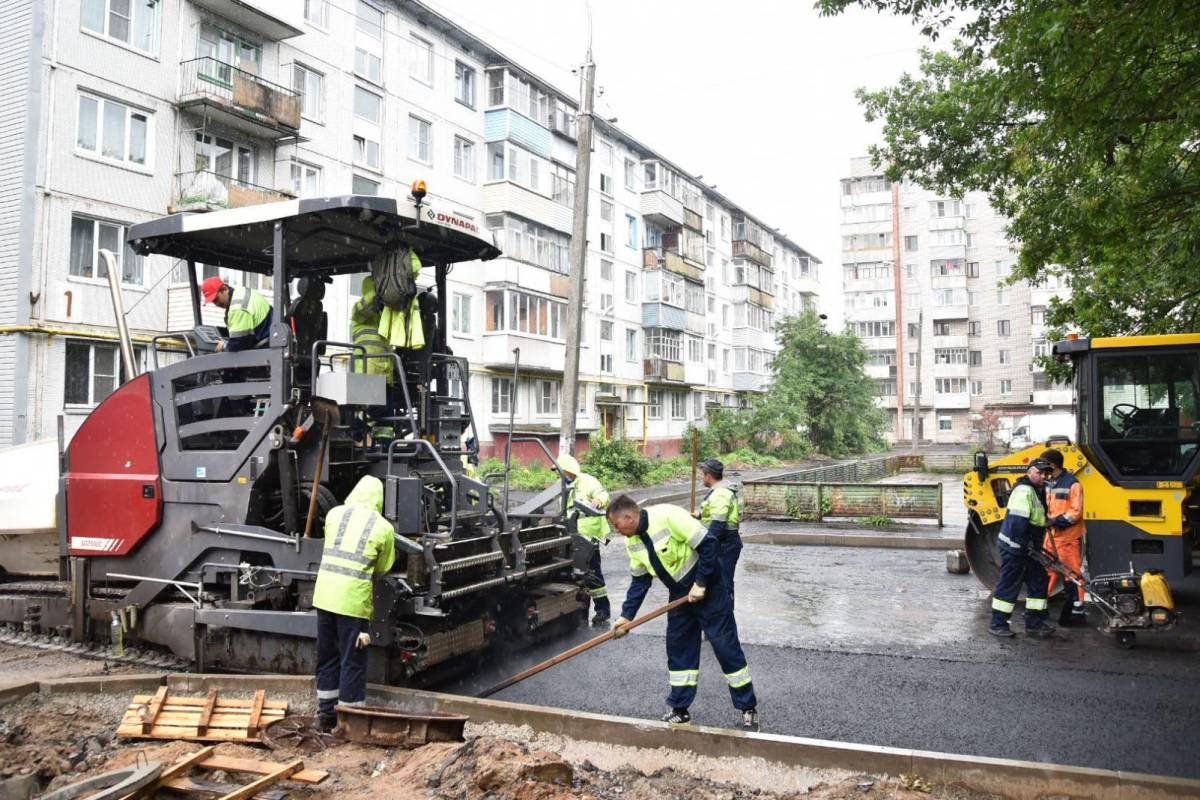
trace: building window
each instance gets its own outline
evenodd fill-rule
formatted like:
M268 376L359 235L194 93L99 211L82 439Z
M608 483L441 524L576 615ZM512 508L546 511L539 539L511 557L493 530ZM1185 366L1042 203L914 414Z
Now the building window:
M935 392L938 394L960 394L967 392L967 382L965 378L937 378L935 381Z
M600 359L600 372L609 373L613 372L613 358L612 354L606 353L601 353L599 357Z
M632 363L638 361L638 333L636 329L627 328L625 331L626 361Z
M511 290L488 290L485 294L486 324L485 329L489 332L505 331L530 334L561 340L565 334L566 303Z
M939 417L938 422L939 431L943 431L944 432L953 430L953 422L951 417Z
M613 218L613 205L610 201L602 200L600 202L600 217L602 221L611 222Z
M626 243L627 247L634 249L638 248L638 225L637 220L634 216L626 214L626 224L627 234Z
M996 301L997 305L1007 305L1009 301L1009 291L1008 287L1002 286L997 286Z
M686 418L687 410L687 393L683 392L669 392L670 400L671 418L677 420L681 420Z
M974 367L977 366L982 366L983 362L982 355L982 351L976 350L971 350L969 356L969 365Z
M968 262L966 266L966 271L967 277L974 278L980 277L979 262Z
M731 351L726 347L722 352L722 371L726 373L730 372L730 355Z
M690 363L699 363L703 361L703 342L701 338L697 336L687 335L687 358Z
M120 385L121 367L120 353L117 344L99 343L68 339L65 348L64 405L76 408L93 407L101 402ZM133 354L139 370L145 365L145 348L138 345Z
M935 321L933 324L933 336L947 336L951 335L951 324L946 321Z
M613 278L613 262L605 259L600 260L600 280L607 282L611 282Z
M601 251L609 254L613 254L613 238L611 234L602 232L600 235L600 247Z
M938 348L934 350L934 363L950 365L967 363L967 352L966 348Z
M559 413L560 384L556 381L539 380L537 384L536 403L536 413L540 415L550 415Z
M361 47L356 47L355 54L355 74L379 85L383 84L382 71L382 57Z
M897 392L897 383L895 379L883 379L878 381L878 385L877 392L879 396L895 396Z
M492 377L491 382L491 410L493 414L515 413L518 409L511 379Z
M366 166L377 170L381 169L380 158L380 147L379 142L368 139L363 136L355 135L353 139L354 148L353 157L354 163Z
M418 81L430 86L433 84L433 46L431 42L413 34L409 37L412 49L410 64L410 76Z
M978 337L982 336L982 322L978 321L970 321L968 324L968 335L971 337Z
M384 25L384 12L363 0L359 0L356 5L356 22L357 30L373 39L382 41Z
M69 271L72 276L107 280L108 275L105 261L100 256L100 249L109 250L114 256L122 275L122 283L141 286L144 281L144 257L136 255L125 243L127 229L122 225L74 215L71 220L70 265Z
M912 236L904 236L904 248L906 252L913 252L918 250L919 248L918 236L914 235Z
M77 148L107 159L147 166L151 164L152 114L109 100L80 92L78 107Z
M382 98L378 95L356 85L354 95L354 113L356 117L378 125L382 122Z
M624 164L624 184L626 188L631 191L635 191L635 183L636 167L635 162L629 159L625 159Z
M609 320L600 320L600 337L601 341L612 341L613 337L613 322Z
M102 35L151 55L157 55L160 2L136 2L132 0L82 0L81 21L82 28Z
M1031 308L1031 324L1037 326L1046 324L1046 320L1047 308L1036 306Z
M300 64L293 64L293 89L300 94L301 104L301 112L304 117L318 123L323 121L323 75Z
M973 396L981 396L983 393L983 381L979 380L972 380L970 383L970 394Z
M351 193L357 195L367 195L371 196L378 195L380 187L379 182L366 177L355 174L352 177Z
M431 145L431 124L421 118L409 115L409 157L425 164L431 164L432 160Z
M997 260L995 263L995 270L997 278L1007 278L1011 273L1012 266L1010 262L1002 260Z
M455 292L452 296L452 330L456 333L470 335L472 331L472 320L471 316L472 306L472 299L471 295Z
M570 274L569 254L570 237L566 234L517 217L506 215L489 215L487 219L488 226L507 257L526 261L562 274Z
M1011 351L1006 349L1000 349L998 352L998 363L1002 365L1009 365L1012 363L1011 356Z
M652 420L662 420L662 392L657 390L650 390L648 393L648 418Z
M612 177L600 172L599 179L600 191L604 194L612 196Z
M1011 322L1008 320L997 320L997 335L1006 337L1011 335Z
M312 197L321 195L321 169L317 167L298 161L291 161L290 166L290 177L293 194L299 197Z
M455 61L455 78L456 82L455 99L460 103L474 109L476 104L476 70L460 61Z
M1012 394L1012 383L1011 379L1004 379L1000 381L1000 394L1006 396Z
M321 28L326 28L328 19L328 0L304 0L304 17L306 21L315 26Z
M471 182L475 181L474 162L474 143L460 136L454 135L454 172L455 176Z

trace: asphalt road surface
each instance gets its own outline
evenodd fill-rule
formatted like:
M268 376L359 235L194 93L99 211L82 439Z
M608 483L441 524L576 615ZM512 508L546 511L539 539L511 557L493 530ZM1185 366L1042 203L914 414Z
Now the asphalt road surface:
M747 545L737 572L737 617L759 700L764 731L848 742L1200 778L1200 691L1200 632L1188 625L1160 634L1139 633L1137 649L1125 651L1093 629L1072 629L1053 640L997 640L986 633L988 594L973 576L948 575L942 551ZM665 620L656 620L622 639L604 645L495 695L497 699L653 719L666 711ZM718 664L705 644L698 699L691 709L695 723L732 727L736 720ZM442 690L473 694L598 632L581 629L571 638L490 663L485 671ZM605 565L616 616L628 582L623 547L615 541L605 549ZM1174 588L1185 613L1200 606L1199 574ZM666 599L665 591L657 582L642 609L648 611Z

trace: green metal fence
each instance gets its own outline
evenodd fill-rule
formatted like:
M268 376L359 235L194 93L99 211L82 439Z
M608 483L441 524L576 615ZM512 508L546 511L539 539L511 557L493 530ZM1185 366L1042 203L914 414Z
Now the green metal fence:
M743 486L743 495L747 516L785 518L809 521L820 521L833 517L865 518L870 517L885 517L895 519L936 519L939 526L943 525L941 484L883 484L806 482L790 480L790 475L761 480L747 481Z

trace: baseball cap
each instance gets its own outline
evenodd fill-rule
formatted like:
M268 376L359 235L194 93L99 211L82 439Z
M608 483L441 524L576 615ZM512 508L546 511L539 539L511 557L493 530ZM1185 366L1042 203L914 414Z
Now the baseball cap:
M218 276L213 276L206 279L202 284L201 289L202 295L206 304L212 304L218 293L225 285L223 279Z
M1043 458L1037 458L1030 462L1030 466L1036 468L1041 472L1048 473L1053 471L1053 466L1050 461Z

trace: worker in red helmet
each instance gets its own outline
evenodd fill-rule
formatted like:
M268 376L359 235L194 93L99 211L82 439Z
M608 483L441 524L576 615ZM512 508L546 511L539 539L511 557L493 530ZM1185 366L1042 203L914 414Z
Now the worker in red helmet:
M220 276L213 276L204 281L201 288L205 303L225 309L225 321L229 337L217 342L216 352L228 351L233 352L255 348L259 342L269 338L272 315L272 308L269 302L256 292L246 287L231 287Z

